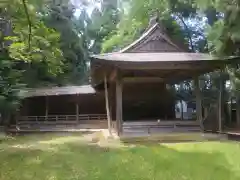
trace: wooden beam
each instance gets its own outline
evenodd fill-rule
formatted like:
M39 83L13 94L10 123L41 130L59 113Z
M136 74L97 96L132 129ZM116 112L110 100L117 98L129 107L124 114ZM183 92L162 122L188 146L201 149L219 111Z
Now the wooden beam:
M123 80L124 83L138 83L147 82L152 83L157 82L155 83L163 82L164 80L164 78L156 77L124 77Z
M209 65L210 61L202 62L204 61L194 62L163 62L159 61L157 62L123 62L118 66L122 68L120 69L129 70L133 70L131 69L140 70L150 70L154 69L163 70L193 70L191 69L200 70L206 70L207 72L212 71L215 69L220 69L220 65L216 64L210 64Z
M117 132L119 136L122 132L122 78L120 73L118 70L116 81L116 118Z
M104 77L104 82L105 96L106 113L107 113L108 128L109 134L112 135L111 130L111 123L112 125L111 121L110 110L109 105L108 90L107 82L107 78L106 73Z
M200 125L202 131L204 129L203 125L202 110L202 101L200 88L199 83L199 79L197 76L194 80L195 91L196 101L196 110L197 120Z

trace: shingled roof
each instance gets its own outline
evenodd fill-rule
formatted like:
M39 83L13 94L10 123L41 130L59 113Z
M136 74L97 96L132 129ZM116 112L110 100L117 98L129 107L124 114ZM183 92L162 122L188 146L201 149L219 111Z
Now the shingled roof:
M19 95L25 98L29 97L46 96L52 96L65 95L82 94L93 94L96 92L94 88L90 85L86 85L82 86L72 86L56 87L38 88L29 89L21 90Z
M161 23L156 22L153 26L149 27L138 39L120 51L120 52L125 53L130 53L149 52L186 52L186 49L185 51L182 44L182 47L181 47L174 42L166 33L164 29L160 24Z
M157 53L126 53L118 52L116 53L109 53L97 55L93 55L92 57L98 59L109 61L122 62L179 62L184 61L188 62L193 61L215 60L217 60L219 58L202 53L191 53L181 52L161 53L155 52Z
M181 44L178 43L168 35L164 27L158 20L155 16L155 19L150 21L149 25L144 32L139 38L129 45L118 52L109 53L96 55L91 56L91 68L92 84L98 84L102 82L104 77L115 73L112 72L120 69L122 76L130 76L130 70L135 78L136 75L141 76L146 75L146 71L152 71L147 74L153 74L152 72L154 69L154 76L163 77L168 81L170 75L180 79L181 80L184 78L191 78L191 77L210 72L214 70L223 68L226 64L235 62L233 61L229 61L230 57L223 58L215 57L209 54L199 53L195 53L189 52L183 43ZM164 75L167 70L168 72L168 76ZM234 61L238 58L231 57Z

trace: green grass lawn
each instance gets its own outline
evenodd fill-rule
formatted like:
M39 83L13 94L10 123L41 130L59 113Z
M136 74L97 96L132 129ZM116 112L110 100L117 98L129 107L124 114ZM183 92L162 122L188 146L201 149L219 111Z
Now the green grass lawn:
M240 180L240 144L232 142L210 142L198 143L166 144L120 146L114 145L102 146L98 144L90 144L80 135L31 135L1 142L0 147L0 180L75 180L79 179L84 180L236 180Z

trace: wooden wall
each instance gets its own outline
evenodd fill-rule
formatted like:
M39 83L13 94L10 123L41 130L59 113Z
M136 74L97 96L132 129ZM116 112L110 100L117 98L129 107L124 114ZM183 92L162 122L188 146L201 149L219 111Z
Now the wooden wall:
M51 115L75 115L76 113L76 103L78 103L79 107L79 114L105 114L104 94L102 93L99 93L95 94L83 94L79 95L53 96L49 96L47 97L48 105L48 114ZM28 98L24 100L23 101L21 111L21 115L30 116L45 116L46 110L46 97L44 96L42 97L38 97Z
M125 83L123 86L123 120L127 121L136 120L154 120L159 119L163 120L168 119L175 119L175 102L174 98L169 91L167 91L165 84L157 83ZM110 103L112 111L112 117L114 118L116 117L115 94L115 85L112 83L110 91Z
M175 105L174 100L172 96L166 89L165 84L157 83L127 83L123 85L123 120L154 120L159 119L163 120L168 119L175 119ZM79 106L79 114L106 114L105 103L104 90L99 90L98 93L94 94L68 95L64 96L48 96L48 115L76 115L76 102ZM21 115L30 116L45 116L46 110L46 96L42 97L37 97L25 99L21 110ZM115 84L111 84L109 87L109 100L110 102L112 119L115 120L116 114L116 105Z

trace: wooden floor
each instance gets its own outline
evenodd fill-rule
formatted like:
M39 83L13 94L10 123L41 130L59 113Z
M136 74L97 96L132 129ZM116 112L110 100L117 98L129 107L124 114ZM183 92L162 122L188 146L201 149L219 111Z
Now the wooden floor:
M164 133L164 134L168 133L172 133L191 132L200 132L200 128L199 124L195 121L185 121L187 122L179 121L164 121L160 122L156 121L137 121L133 122L124 122L123 125L123 134L129 136L143 136L157 134Z
M103 129L107 129L107 121L105 120L94 120L96 121L90 120L92 121L66 122L56 123L50 122L52 123L47 122L43 122L41 123L37 122L20 123L22 124L13 125L9 128L9 132L21 132L25 133L29 132L73 132L92 131L97 131Z
M223 133L226 134L229 140L240 141L240 128L236 128L232 129L229 129L224 131Z
M152 121L144 122L141 121L137 122L124 122L123 127L123 132L120 137L121 140L125 142L180 142L195 141L216 140L225 139L228 137L227 136L223 134L209 133L203 133L201 130L199 123L195 121L162 121L160 122L156 121Z
M239 135L240 137L240 128L234 128L232 129L228 129L224 131L224 133L229 134L235 135Z
M198 123L193 121L179 122L181 121L169 121L165 122L149 121L136 121L132 122L123 122L123 131L119 138L124 142L139 141L146 141L171 142L194 141L200 141L208 139L219 139L218 135L208 133L208 135L204 135L201 131ZM102 131L107 129L107 120L101 121L92 121L89 123L86 121L80 123L70 124L40 124L38 123L24 124L24 126L13 126L8 130L12 133L21 134L35 133L54 132L91 132ZM115 127L115 121L112 126Z
M171 133L175 132L179 133L184 132L200 132L200 127L197 122L193 121L164 121L160 122L156 121L138 121L130 122L128 121L123 123L123 134L127 136L143 136L164 133ZM11 132L65 132L88 131L95 131L103 129L108 129L107 124L107 120L91 120L89 121L78 121L80 122L73 121L69 121L64 123L63 121L56 121L59 123L53 122L34 122L26 121L16 125L11 126L9 130ZM115 122L113 122L113 128L115 128Z

